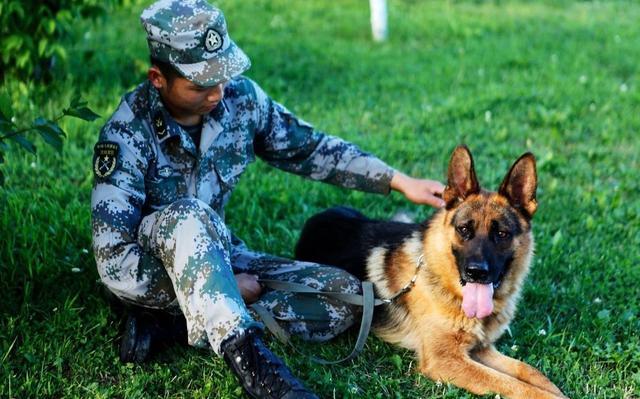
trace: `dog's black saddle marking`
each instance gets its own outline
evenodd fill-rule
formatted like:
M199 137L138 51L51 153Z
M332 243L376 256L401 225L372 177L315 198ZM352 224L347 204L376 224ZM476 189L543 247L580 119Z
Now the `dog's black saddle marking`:
M340 267L362 280L366 280L366 261L372 249L382 246L392 251L398 247L416 231L424 231L426 225L378 220L371 219L354 209L341 206L328 209L313 216L305 223L299 240L295 249L295 259Z

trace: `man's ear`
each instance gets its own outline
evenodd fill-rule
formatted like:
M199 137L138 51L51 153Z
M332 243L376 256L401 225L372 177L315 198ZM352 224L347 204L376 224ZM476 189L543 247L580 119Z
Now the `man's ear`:
M453 152L449 164L447 185L443 194L443 198L446 204L446 209L452 209L470 195L480 193L480 187L476 175L472 156L468 148L464 145L459 145Z
M167 81L166 79L158 67L152 64L148 71L148 79L156 89L161 89L167 87Z
M515 208L521 211L527 218L532 218L537 208L536 194L537 186L537 180L536 163L534 155L530 153L525 153L514 163L502 182L499 189L499 193L508 199L509 203Z

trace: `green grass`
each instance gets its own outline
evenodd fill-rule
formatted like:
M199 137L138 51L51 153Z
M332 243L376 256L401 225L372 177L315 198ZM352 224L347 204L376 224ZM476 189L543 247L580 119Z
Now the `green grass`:
M467 143L474 153L478 175L485 187L495 189L510 164L524 151L533 151L539 159L539 210L533 222L538 252L514 324L498 344L500 350L540 368L572 398L640 398L640 199L639 159L640 103L640 4L633 2L390 1L390 41L381 45L370 42L367 2L354 0L336 2L269 0L247 2L226 0L219 3L225 11L232 36L254 60L249 74L271 95L317 127L350 140L411 175L443 179L450 151L459 143ZM0 194L0 397L130 397L239 397L242 393L222 362L209 352L186 348L173 348L145 366L122 365L117 358L119 319L111 313L101 295L90 246L89 204L92 148L101 125L118 104L119 96L145 78L147 49L138 19L140 5L114 12L97 23L78 22L76 35L67 44L71 57L50 85L7 82L2 87L12 94L20 123L41 114L52 116L80 92L104 118L91 124L69 119L62 124L69 135L61 156L41 146L38 157L13 154L3 168L8 178ZM397 194L385 197L347 191L308 181L269 168L258 162L249 168L227 208L228 225L254 248L289 256L304 220L319 209L345 203L375 217L385 217L403 207L426 219L431 210L410 204ZM274 342L273 347L309 385L323 397L385 398L474 397L450 385L437 385L417 374L413 355L370 337L364 353L349 365L319 367ZM324 346L304 345L305 351L329 357L347 353L355 338L353 333Z

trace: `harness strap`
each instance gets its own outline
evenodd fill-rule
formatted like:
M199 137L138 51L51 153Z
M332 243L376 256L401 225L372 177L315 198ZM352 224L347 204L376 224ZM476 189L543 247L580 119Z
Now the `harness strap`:
M322 365L331 365L336 364L350 360L356 357L363 349L368 335L370 331L374 312L374 307L385 303L386 302L374 298L373 284L368 281L362 281L362 295L317 290L302 284L287 282L276 280L260 279L259 282L270 288L277 290L294 292L300 294L322 295L336 298L351 304L364 307L359 331L356 343L351 353L342 359L331 361L319 358L314 356L310 356L311 360ZM250 306L258 315L262 320L267 328L282 342L291 346L296 352L302 353L292 344L290 334L280 326L272 315L262 306L255 303Z

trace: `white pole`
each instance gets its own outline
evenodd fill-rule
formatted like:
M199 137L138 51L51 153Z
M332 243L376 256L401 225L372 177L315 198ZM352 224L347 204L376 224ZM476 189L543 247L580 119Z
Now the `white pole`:
M388 35L387 20L388 20L387 9L387 4L386 0L370 0L371 19L372 33L374 41L381 42L386 40Z

